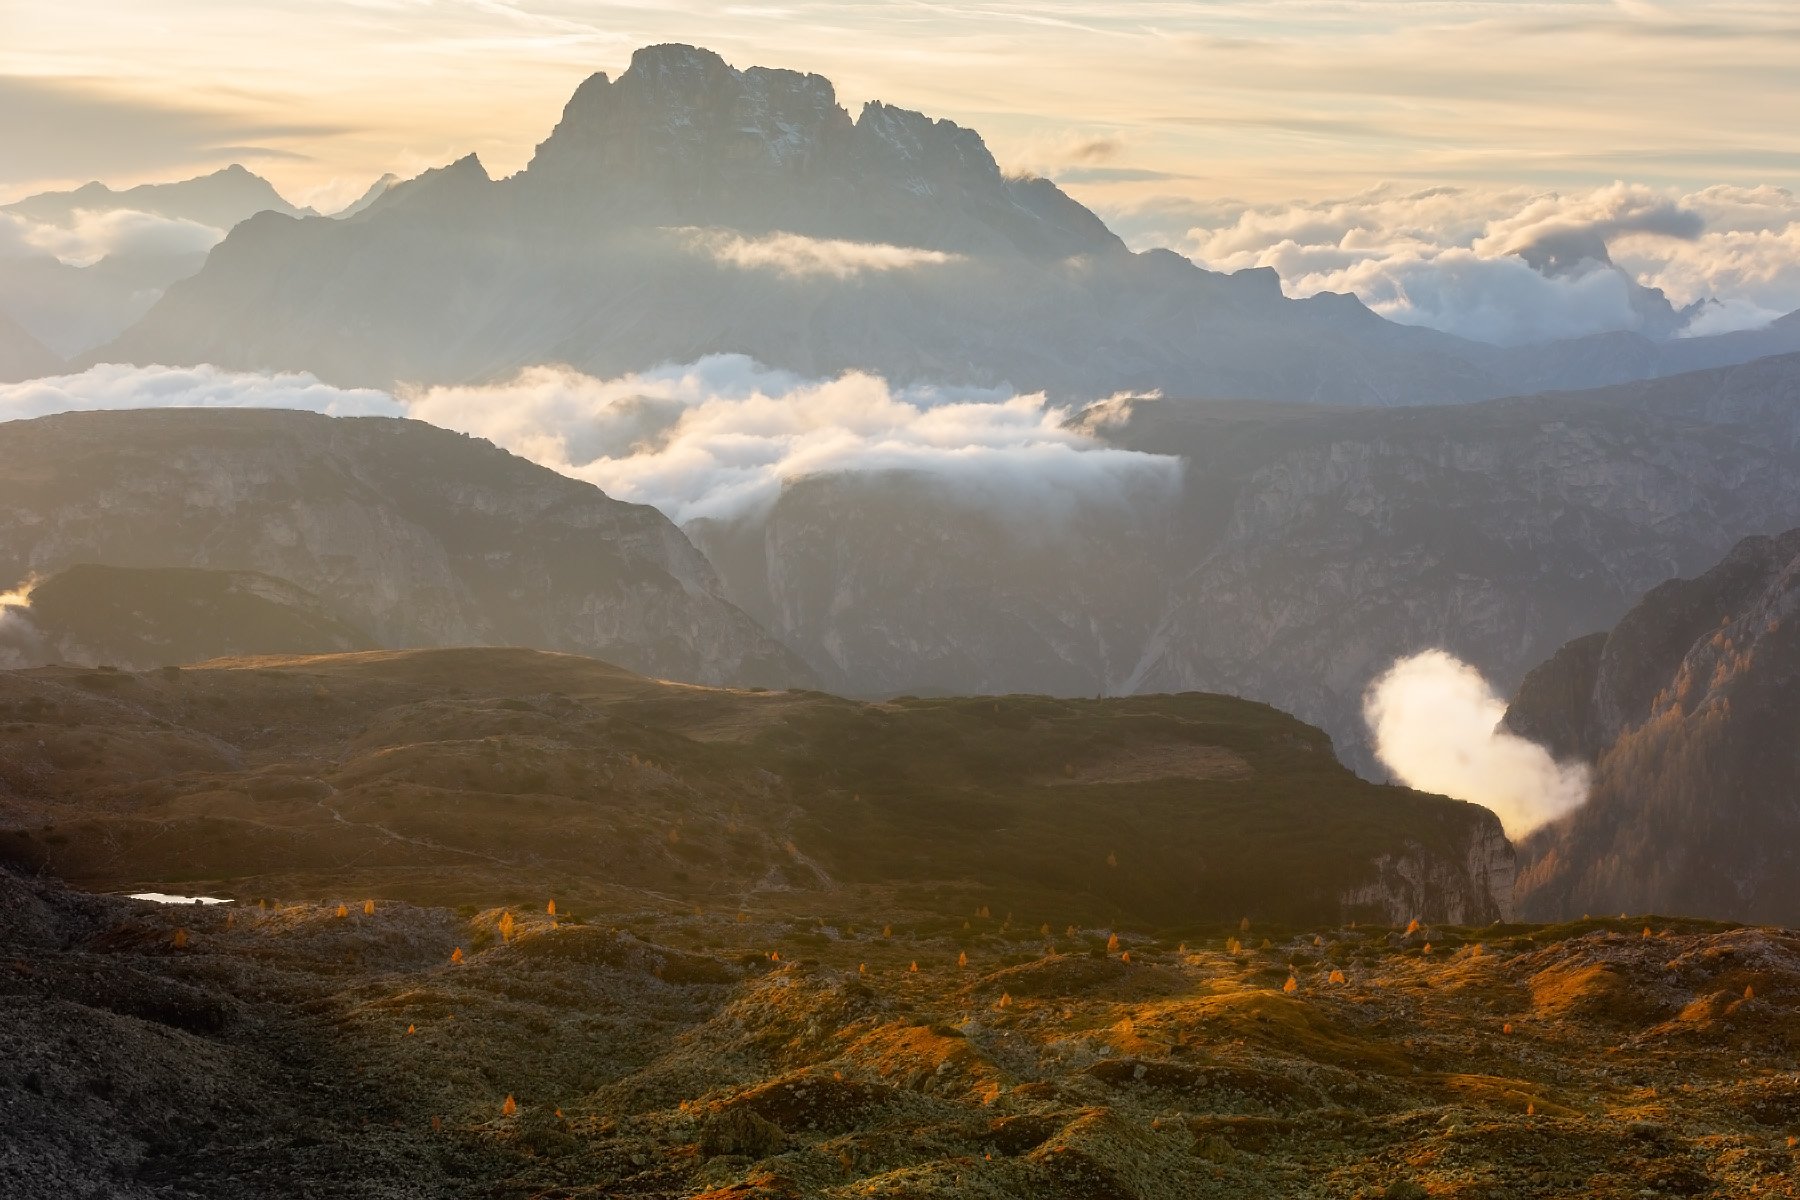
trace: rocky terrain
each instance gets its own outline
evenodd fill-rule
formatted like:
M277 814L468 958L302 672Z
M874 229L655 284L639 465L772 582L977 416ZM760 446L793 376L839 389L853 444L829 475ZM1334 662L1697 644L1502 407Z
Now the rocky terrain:
M140 670L245 654L318 654L375 648L371 638L335 617L313 595L281 580L254 572L205 570L196 568L121 568L82 563L32 585L26 605L0 607L0 622L9 614L11 625L0 623L0 665L11 667L66 663Z
M735 69L709 50L665 44L641 49L618 79L596 74L581 85L524 171L496 180L473 155L395 186L343 221L265 211L235 227L195 276L171 288L137 324L80 362L211 363L234 368L308 370L341 385L488 381L536 364L563 363L603 377L730 352L812 377L865 369L899 383L1002 385L1086 401L1122 392L1383 405L1460 401L1551 387L1605 384L1800 350L1800 321L1722 337L1658 340L1634 333L1510 350L1385 321L1348 294L1287 299L1272 269L1214 273L1167 249L1134 254L1094 215L1045 179L1005 175L974 130L874 101L853 118L824 77L756 67Z
M1588 805L1526 840L1518 895L1525 910L1539 915L1620 908L1712 913L1747 920L1800 922L1800 884L1795 873L1800 844L1800 632L1800 529L1776 536L1745 539L1709 571L1652 588L1610 631L1572 641L1525 678L1507 713L1506 724L1559 754L1594 763L1594 783Z
M1173 927L1189 922L1491 920L1509 911L1513 851L1486 808L1359 780L1337 762L1321 733L1265 706L1210 694L1085 701L1023 696L857 703L814 692L729 691L658 682L588 658L510 650L452 650L233 660L142 673L58 667L0 673L0 858L98 890L315 897L338 887L428 904L521 904L547 890L588 909L647 894L732 912L746 905L797 916L820 911L877 924L903 914L943 918L985 908L1030 929L1127 921Z
M332 418L301 412L189 409L64 415L7 424L0 442L0 578L9 584L83 564L139 568L187 567L263 573L310 593L331 617L384 646L500 644L608 655L636 669L697 681L782 686L811 678L804 665L723 596L712 569L675 526L654 509L612 500L606 494L473 439L416 422L379 418Z
M1121 448L1182 456L1184 477L1177 500L1119 498L1024 514L925 477L894 473L812 478L790 483L772 509L729 522L693 522L687 530L719 569L729 595L803 655L828 686L862 692L1028 690L1084 695L1201 689L1258 698L1326 728L1349 761L1371 771L1361 713L1362 690L1398 656L1441 646L1477 665L1506 690L1565 640L1612 624L1651 586L1675 573L1704 569L1747 531L1785 529L1800 515L1800 356L1641 384L1454 406L1375 411L1142 399L1094 407L1080 418L1098 437Z
M420 908L337 887L320 904L241 897L231 906L169 906L77 893L0 870L0 1165L14 1194L122 1197L705 1197L709 1200L877 1197L1088 1199L1311 1198L1793 1197L1800 1172L1799 941L1790 932L1648 918L1555 926L1227 928L1178 935L1093 927L1034 929L971 909L966 920L847 922L825 903L803 916L751 907L695 910L649 894L607 909L572 906L547 893L515 907Z

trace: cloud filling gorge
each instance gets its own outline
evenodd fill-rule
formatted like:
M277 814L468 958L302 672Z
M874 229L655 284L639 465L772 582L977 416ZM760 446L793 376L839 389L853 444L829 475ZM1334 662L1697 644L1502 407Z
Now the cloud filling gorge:
M1800 307L1800 197L1784 188L1716 186L1685 194L1621 183L1581 193L1451 187L1408 189L1385 186L1335 200L1268 205L1223 202L1187 206L1165 197L1103 212L1136 245L1171 244L1214 270L1273 267L1291 296L1350 291L1388 318L1492 342L1514 344L1642 327L1644 314L1630 303L1633 283L1661 289L1676 307L1709 300L1683 332L1685 337L1754 328Z
M820 277L847 279L868 273L907 270L964 262L962 255L935 250L886 244L815 238L794 233L778 232L752 237L724 228L674 227L670 230L689 251L711 258L717 264L739 269L768 271L795 278Z
M655 506L677 521L743 516L773 502L787 481L810 475L889 471L929 474L968 499L1024 521L1054 522L1084 503L1125 504L1164 499L1179 485L1179 458L1111 448L1066 425L1067 410L1050 406L1042 395L1015 395L999 389L910 387L898 390L877 377L855 372L820 381L766 368L741 355L720 355L604 381L564 368L532 367L504 384L383 390L334 388L309 375L239 373L208 366L184 368L101 365L78 374L0 386L0 421L73 410L195 406L296 408L338 415L408 416L485 438L536 463L597 485L614 497Z
M1510 837L1519 838L1584 804L1588 794L1591 773L1583 763L1557 763L1546 749L1501 727L1506 705L1474 667L1439 649L1400 659L1370 685L1364 697L1364 715L1378 758L1407 786L1481 804L1495 812Z

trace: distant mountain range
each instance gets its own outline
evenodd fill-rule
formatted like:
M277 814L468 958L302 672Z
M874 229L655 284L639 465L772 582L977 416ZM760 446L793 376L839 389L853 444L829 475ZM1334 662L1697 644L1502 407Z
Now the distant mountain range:
M710 51L670 45L641 49L617 81L598 74L583 83L524 171L496 181L473 156L388 188L340 221L265 209L235 227L198 273L167 292L135 327L78 359L310 370L335 383L380 385L487 380L547 362L608 376L727 351L813 376L865 369L899 382L1002 385L1091 400L1123 391L1373 405L1448 402L1649 377L1800 349L1800 319L1723 337L1664 340L1617 333L1543 347L1501 348L1385 321L1347 294L1289 300L1268 268L1220 275L1165 249L1133 254L1097 217L1044 179L1006 176L973 130L875 102L852 119L825 78L765 68L734 69Z
M265 211L297 218L319 216L312 208L296 207L284 199L268 181L236 164L207 175L178 182L149 184L118 190L96 181L68 191L41 193L1 207L0 212L67 231L113 217L130 223L95 251L106 251L94 261L64 261L48 250L6 260L0 270L0 327L10 321L28 331L50 354L23 361L8 355L6 332L0 328L0 382L27 378L65 367L65 361L113 339L147 312L168 286L199 271L213 242L243 220ZM374 202L395 180L388 175L340 215L356 212Z
M310 593L333 617L383 646L522 645L605 656L651 674L694 681L783 686L812 680L803 664L722 596L712 569L675 526L654 509L612 500L598 490L502 452L486 443L416 422L379 418L337 419L297 412L192 409L70 414L8 424L0 441L0 578L10 583L84 564L148 568L195 567L269 575Z
M1524 913L1536 918L1616 911L1697 913L1745 921L1800 923L1800 530L1746 539L1704 574L1655 586L1609 631L1573 640L1525 677L1508 711L1505 724L1560 754L1594 763L1594 783L1588 805L1524 841L1518 894Z
M67 191L41 193L4 206L0 209L40 221L66 225L78 214L122 210L135 211L227 229L258 212L271 211L294 217L318 215L314 210L290 205L269 182L240 165L234 164L211 174L177 182L145 184L118 191L98 181Z

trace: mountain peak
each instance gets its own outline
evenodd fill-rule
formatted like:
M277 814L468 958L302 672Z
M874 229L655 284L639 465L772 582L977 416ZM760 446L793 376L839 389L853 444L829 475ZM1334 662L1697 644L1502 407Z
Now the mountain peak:
M662 176L664 183L692 179L710 169L740 174L801 166L850 129L850 117L838 104L832 83L821 76L768 68L735 69L714 52L680 44L662 44L637 50L628 69L614 81L602 72L590 76L577 88L550 137L540 144L528 170L538 178L579 179L592 184L617 175Z
M713 51L683 43L662 43L638 48L633 54L627 73L638 72L654 75L689 75L710 72L728 72L733 70L720 55Z

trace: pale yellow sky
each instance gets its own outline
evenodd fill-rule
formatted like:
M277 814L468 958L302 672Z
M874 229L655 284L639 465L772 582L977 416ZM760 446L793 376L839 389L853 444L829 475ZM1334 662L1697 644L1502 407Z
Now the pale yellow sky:
M0 8L0 199L98 177L119 184L192 175L238 160L274 181L292 200L326 206L351 198L383 171L410 174L475 150L496 174L522 167L577 83L596 69L617 74L637 46L668 40L708 45L734 63L814 70L833 79L850 108L875 97L978 128L1005 166L1051 174L1101 208L1173 199L1321 197L1383 182L1585 187L1621 178L1656 185L1800 185L1800 4L1792 0L1234 0L996 0L966 5L920 0L714 4L677 0L7 0Z

